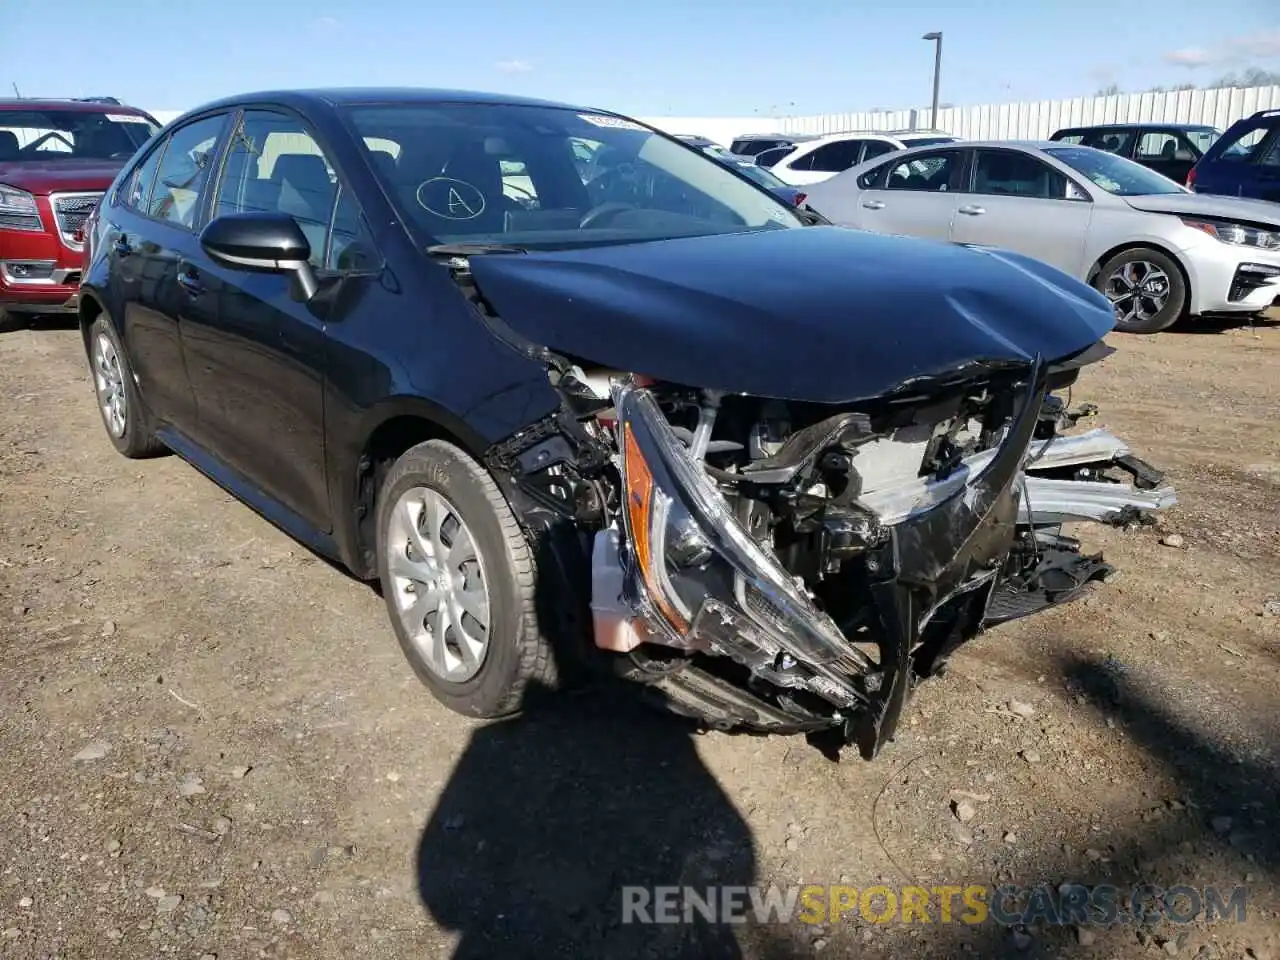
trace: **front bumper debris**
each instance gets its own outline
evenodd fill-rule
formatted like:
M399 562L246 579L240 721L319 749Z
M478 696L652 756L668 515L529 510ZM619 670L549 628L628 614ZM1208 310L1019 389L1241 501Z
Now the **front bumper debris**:
M957 645L983 628L1071 599L1111 570L1099 557L1080 556L1078 542L1051 530L1065 520L1122 521L1174 504L1176 497L1159 472L1134 457L1123 441L1102 429L1046 441L1032 439L1048 389L1047 367L1037 361L1024 381L1013 418L997 448L967 458L945 478L913 478L860 494L856 501L870 517L862 560L878 641L874 653L852 641L768 549L750 535L716 485L675 435L650 392L630 384L614 386L623 493L621 522L597 534L592 597L599 646L633 655L662 646L678 652L671 669L654 670L647 683L673 707L719 727L745 725L764 730L834 728L871 758L891 739L915 677L932 672ZM699 655L728 658L749 673L743 684L691 666ZM806 697L820 698L827 712L806 710ZM1102 479L1118 471L1128 474L1133 483ZM1015 541L1032 554L1014 563ZM782 696L756 696L762 686Z

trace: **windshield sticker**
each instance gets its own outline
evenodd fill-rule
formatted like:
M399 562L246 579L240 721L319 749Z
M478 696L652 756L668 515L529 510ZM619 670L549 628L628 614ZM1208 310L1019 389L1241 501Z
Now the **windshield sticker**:
M635 122L618 117L603 115L579 114L579 118L597 127L648 132L647 128Z
M435 177L420 184L415 195L419 205L434 216L451 220L471 220L481 215L487 206L485 196L477 187L465 181L449 177Z
M149 123L146 118L135 115L108 114L107 113L106 118L109 122L116 123L132 123L148 125Z

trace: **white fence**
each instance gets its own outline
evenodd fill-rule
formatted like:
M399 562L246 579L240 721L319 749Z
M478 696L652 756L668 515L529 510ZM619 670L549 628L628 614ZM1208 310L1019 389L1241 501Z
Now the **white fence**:
M1263 109L1280 109L1280 85L1132 94L1051 101L1034 101L940 109L935 127L968 139L1043 139L1064 126L1120 122L1167 122L1200 123L1224 129L1236 120ZM727 145L736 135L755 132L826 133L849 130L890 130L931 126L928 107L921 109L782 117L646 117L641 119L671 133L697 133ZM176 111L153 111L153 115L163 123L178 115Z
M699 133L726 143L735 135L752 132L825 133L854 130L890 130L932 126L967 139L1045 139L1055 130L1068 126L1122 122L1174 122L1207 124L1223 130L1236 120L1263 109L1280 109L1280 85L1145 93L1051 101L1034 101L939 109L936 123L930 124L930 108L804 116L737 118L647 118L647 122L673 133Z

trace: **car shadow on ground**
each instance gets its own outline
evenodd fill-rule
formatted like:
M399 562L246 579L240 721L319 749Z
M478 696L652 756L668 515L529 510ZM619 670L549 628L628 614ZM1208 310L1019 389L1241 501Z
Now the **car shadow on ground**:
M1280 795L1280 770L1263 758L1240 756L1186 725L1159 699L1140 689L1118 662L1065 656L1058 661L1067 690L1125 731L1156 765L1175 779L1181 796L1153 799L1153 810L1124 824L1106 824L1096 851L1071 850L1052 842L1058 826L1051 811L1043 811L1035 831L1040 837L1023 837L1057 853L1037 859L1034 874L1005 877L1007 883L1049 891L1047 918L1025 925L988 919L980 925L937 924L916 934L899 928L885 932L920 955L948 957L1048 958L1071 954L1095 940L1102 948L1123 956L1161 949L1172 955L1218 960L1224 957L1269 955L1258 944L1258 899L1273 895L1280 877L1280 835L1267 820L1274 816L1275 798ZM1082 935L1067 913L1059 913L1063 884L1116 887L1122 914L1144 884L1152 888L1137 895L1140 916L1106 926L1088 926ZM1166 906L1181 918L1193 910L1194 901L1181 894L1173 898L1157 896L1180 884L1199 890L1213 885L1230 909L1212 924L1171 921ZM1248 931L1236 926L1232 890L1243 886L1245 910L1256 919ZM1020 911L1030 906L1024 889L1023 899L1002 901Z
M51 330L63 330L76 329L79 324L76 314L10 314L0 311L0 334L29 329L38 331Z
M460 936L454 960L493 957L789 958L809 955L796 929L694 922L652 925L623 922L625 887L748 885L758 880L751 829L698 757L688 725L643 708L626 688L599 686L572 698L532 696L537 705L522 717L483 726L472 737L419 841L417 874L421 899L439 926ZM1044 849L1057 851L1036 861L1035 875L1008 877L1011 883L1060 893L1061 884L1115 885L1122 905L1139 884L1217 886L1225 899L1249 872L1249 897L1272 888L1280 875L1280 837L1262 826L1280 792L1280 773L1260 761L1235 755L1188 727L1107 661L1063 660L1066 687L1115 720L1181 785L1167 815L1107 826L1107 838L1091 856L1050 843L1057 828L1050 813L1038 824ZM1174 922L1150 899L1142 899L1148 917L1081 934L1067 916L1023 926L997 922L880 925L879 948L918 956L1055 957L1091 937L1123 951L1150 947L1209 958L1244 951L1249 939L1231 922L1191 925ZM937 864L907 865L908 873L931 874ZM837 954L848 942L832 938Z
M1170 332L1205 335L1216 335L1239 329L1267 330L1280 328L1280 313L1273 309L1269 314L1261 316L1254 315L1195 317L1187 318L1174 326Z
M453 960L496 957L779 958L798 956L785 941L768 942L769 931L704 921L670 924L624 922L624 888L669 886L748 885L756 879L756 860L749 826L698 757L689 725L643 707L626 687L599 683L586 692L550 699L533 690L524 715L478 728L446 786L419 842L417 872L421 900L440 926L461 936Z

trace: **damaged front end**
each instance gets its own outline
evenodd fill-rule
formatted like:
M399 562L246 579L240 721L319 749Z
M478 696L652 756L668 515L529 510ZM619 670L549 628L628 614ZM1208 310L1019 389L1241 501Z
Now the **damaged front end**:
M615 378L609 390L612 407L596 412L616 439L616 512L594 536L592 600L597 645L630 659L639 678L671 708L720 729L740 727L766 731L829 731L872 758L893 735L906 699L917 680L938 672L950 653L981 630L1072 599L1111 570L1099 557L1082 555L1077 541L1060 532L1068 519L1129 524L1175 502L1160 476L1104 430L1060 437L1058 427L1075 423L1050 391L1061 372L1039 360L1017 369L987 369L945 384L922 384L855 408L766 400Z

